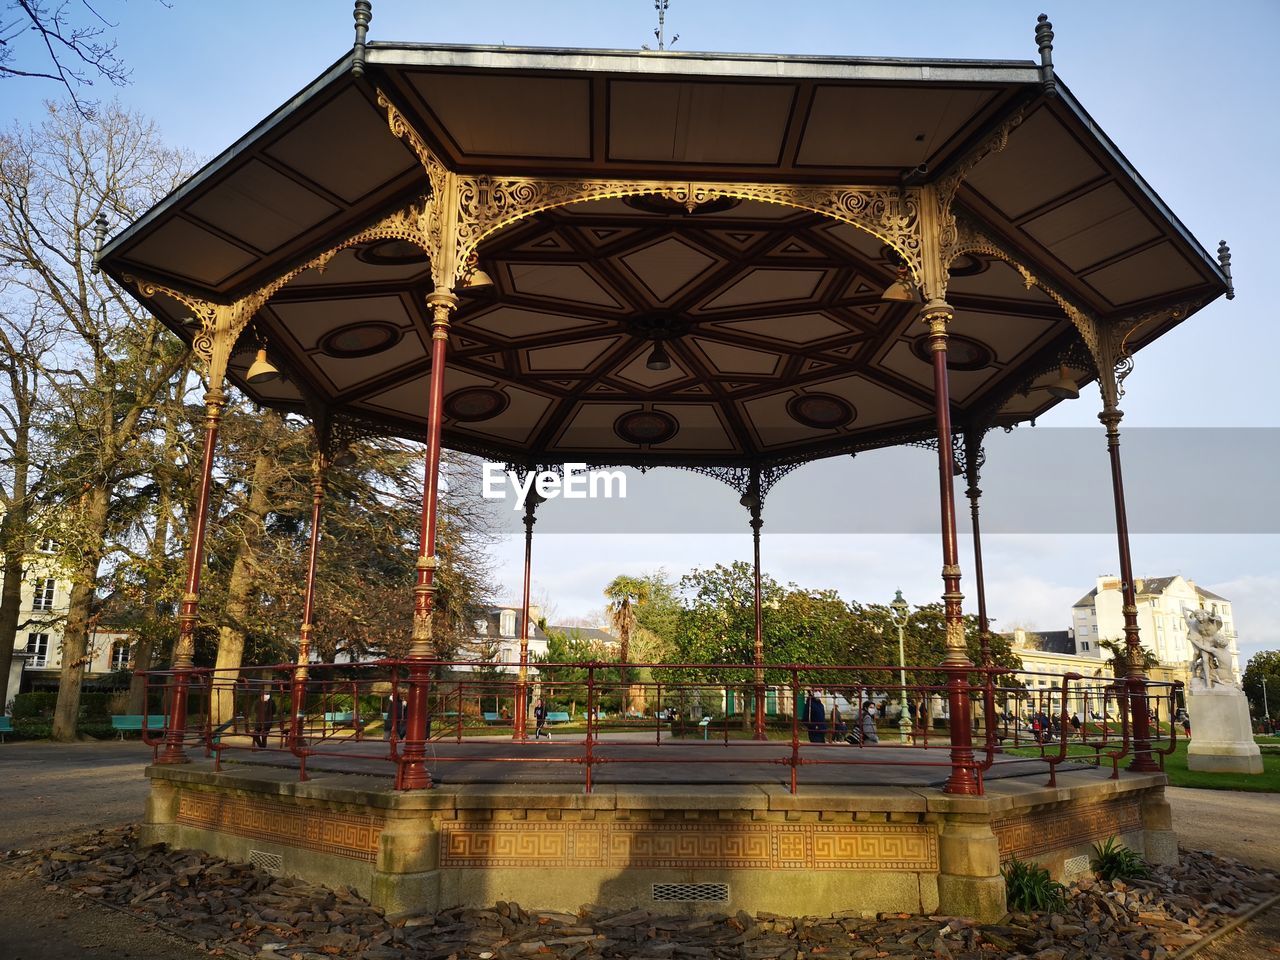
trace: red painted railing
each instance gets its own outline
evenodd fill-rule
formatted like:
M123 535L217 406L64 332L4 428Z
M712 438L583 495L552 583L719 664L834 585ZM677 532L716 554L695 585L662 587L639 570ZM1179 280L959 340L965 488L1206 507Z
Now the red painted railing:
M1121 680L971 667L961 682L972 724L950 724L955 679L937 667L906 667L909 683L901 685L898 666L769 665L766 670L769 743L752 739L756 670L740 664L629 664L627 688L644 711L621 710L622 688L615 665L603 663L539 664L522 689L514 665L429 661L384 660L352 664L312 664L303 677L294 663L225 670L153 671L146 675L150 701L175 697L186 696L187 720L184 730L143 730L143 739L157 750L175 740L213 756L218 767L229 758L295 764L303 781L314 764L351 772L392 774L398 789L406 787L405 771L425 754L436 769L459 764L579 765L588 793L599 770L625 765L756 765L779 768L780 778L796 793L804 769L878 767L909 771L935 767L950 779L959 768L971 775L980 793L992 770L1048 766L1050 786L1064 762L1107 764L1118 778L1121 761L1131 753L1130 695ZM1148 683L1141 701L1156 731L1153 748L1162 759L1177 746L1176 695L1179 684ZM539 696L549 715L525 740L518 739L516 700L522 690L529 698L529 716ZM409 740L413 683L426 706L425 739ZM806 708L810 691L823 708L821 723ZM719 749L675 750L671 745L694 743ZM903 725L900 704L909 704Z

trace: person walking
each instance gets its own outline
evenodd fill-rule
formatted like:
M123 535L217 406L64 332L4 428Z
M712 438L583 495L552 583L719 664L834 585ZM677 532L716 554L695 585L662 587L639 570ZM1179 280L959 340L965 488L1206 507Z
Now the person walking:
M813 691L808 691L806 700L801 719L807 729L810 743L822 744L825 740L825 709L821 701L814 695Z
M548 711L543 699L539 698L536 702L534 710L535 724L535 740L545 735L548 740L551 740L551 735L546 726Z
M253 737L253 742L256 748L266 748L270 729L275 715L275 706L269 687L262 690L256 708L255 725Z
M879 739L876 724L876 707L873 702L869 701L863 705L860 720L862 739L863 743L878 743Z

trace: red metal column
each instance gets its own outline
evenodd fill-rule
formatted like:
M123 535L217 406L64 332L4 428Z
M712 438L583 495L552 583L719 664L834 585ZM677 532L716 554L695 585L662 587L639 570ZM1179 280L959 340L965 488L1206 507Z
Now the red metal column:
M761 554L762 506L758 472L753 471L750 488L740 499L740 503L750 511L750 524L753 536L753 602L754 624L753 662L755 667L754 684L753 739L760 741L767 740L766 730L764 661L762 615Z
M951 306L940 300L932 300L921 309L920 318L928 326L933 365L938 442L941 528L942 538L946 653L942 666L948 677L952 771L944 788L945 793L977 794L981 791L975 773L970 716L968 673L972 665L966 654L964 631L953 482L954 475L947 359L947 327L955 315Z
M306 684L313 631L314 598L321 524L321 510L325 487L325 474L328 464L323 441L317 424L317 443L319 448L313 460L311 524L309 538L308 563L304 594L304 602L291 699L293 717L291 731L294 746L300 746L305 713ZM353 699L353 707L358 706Z
M513 721L513 739L521 741L527 740L527 684L530 594L531 586L531 563L533 528L536 522L535 511L542 499L531 487L525 500L525 552L524 557L521 630L518 680L516 690L516 700Z
M1137 772L1155 772L1161 768L1152 755L1150 740L1151 734L1146 695L1146 678L1143 668L1136 603L1135 584L1132 567L1119 446L1119 422L1124 414L1112 404L1106 404L1099 418L1106 428L1108 450L1111 470L1119 556L1124 624L1128 665L1125 683L1132 726L1134 757L1128 768Z
M457 299L450 293L433 293L427 298L433 313L427 444L420 543L414 598L413 634L409 655L409 691L406 722L406 734L401 770L401 789L431 788L432 782L425 763L426 750L429 668L431 644L438 497L444 382L450 313L457 307Z
M175 645L172 664L173 690L167 722L164 748L157 754L155 762L163 764L179 764L188 762L183 745L187 716L187 701L190 678L188 671L193 667L194 659L195 628L198 617L200 582L204 559L204 551L213 469L218 431L226 396L221 387L223 371L213 364L210 373L210 387L205 396L206 410L204 444L199 491L192 517L186 585L179 616L179 634Z

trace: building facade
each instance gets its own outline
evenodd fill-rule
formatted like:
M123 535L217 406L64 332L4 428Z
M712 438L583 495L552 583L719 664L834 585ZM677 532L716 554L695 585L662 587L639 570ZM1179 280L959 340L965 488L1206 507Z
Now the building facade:
M63 634L70 603L72 584L57 554L57 543L46 539L39 542L35 550L26 559L17 629L13 642L15 653L25 654L20 678L21 690L28 690L35 684L57 683L63 660ZM96 630L91 634L87 653L86 676L92 677L132 668L131 636L125 631ZM7 693L10 699L20 691L11 682Z
M1223 620L1222 634L1229 642L1229 665L1237 683L1241 675L1237 635L1231 602L1179 575L1139 579L1134 583L1141 643L1160 661L1160 671L1152 673L1153 679L1189 680L1189 669L1192 653L1185 614L1190 609L1204 609L1218 614ZM1072 606L1072 622L1077 654L1110 659L1100 641L1124 642L1123 606L1120 579L1114 576L1101 576L1092 590Z

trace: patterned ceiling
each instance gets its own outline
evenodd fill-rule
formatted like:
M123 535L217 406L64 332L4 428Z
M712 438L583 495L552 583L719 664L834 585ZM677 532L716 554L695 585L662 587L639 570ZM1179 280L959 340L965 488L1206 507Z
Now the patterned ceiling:
M446 443L512 461L767 463L850 450L933 429L931 370L915 306L879 299L896 272L879 240L853 227L792 208L745 201L702 213L668 212L643 201L603 200L542 213L487 241L480 260L495 282L492 291L465 298L453 320L446 377ZM340 254L323 273L306 272L277 295L259 318L264 330L294 360L291 375L364 417L412 434L422 429L429 368L426 264L415 248L395 240ZM951 381L958 409L976 408L991 390L1005 389L1027 361L1073 334L1057 307L1003 263L971 258L956 266ZM646 364L660 338L670 368L655 371Z

